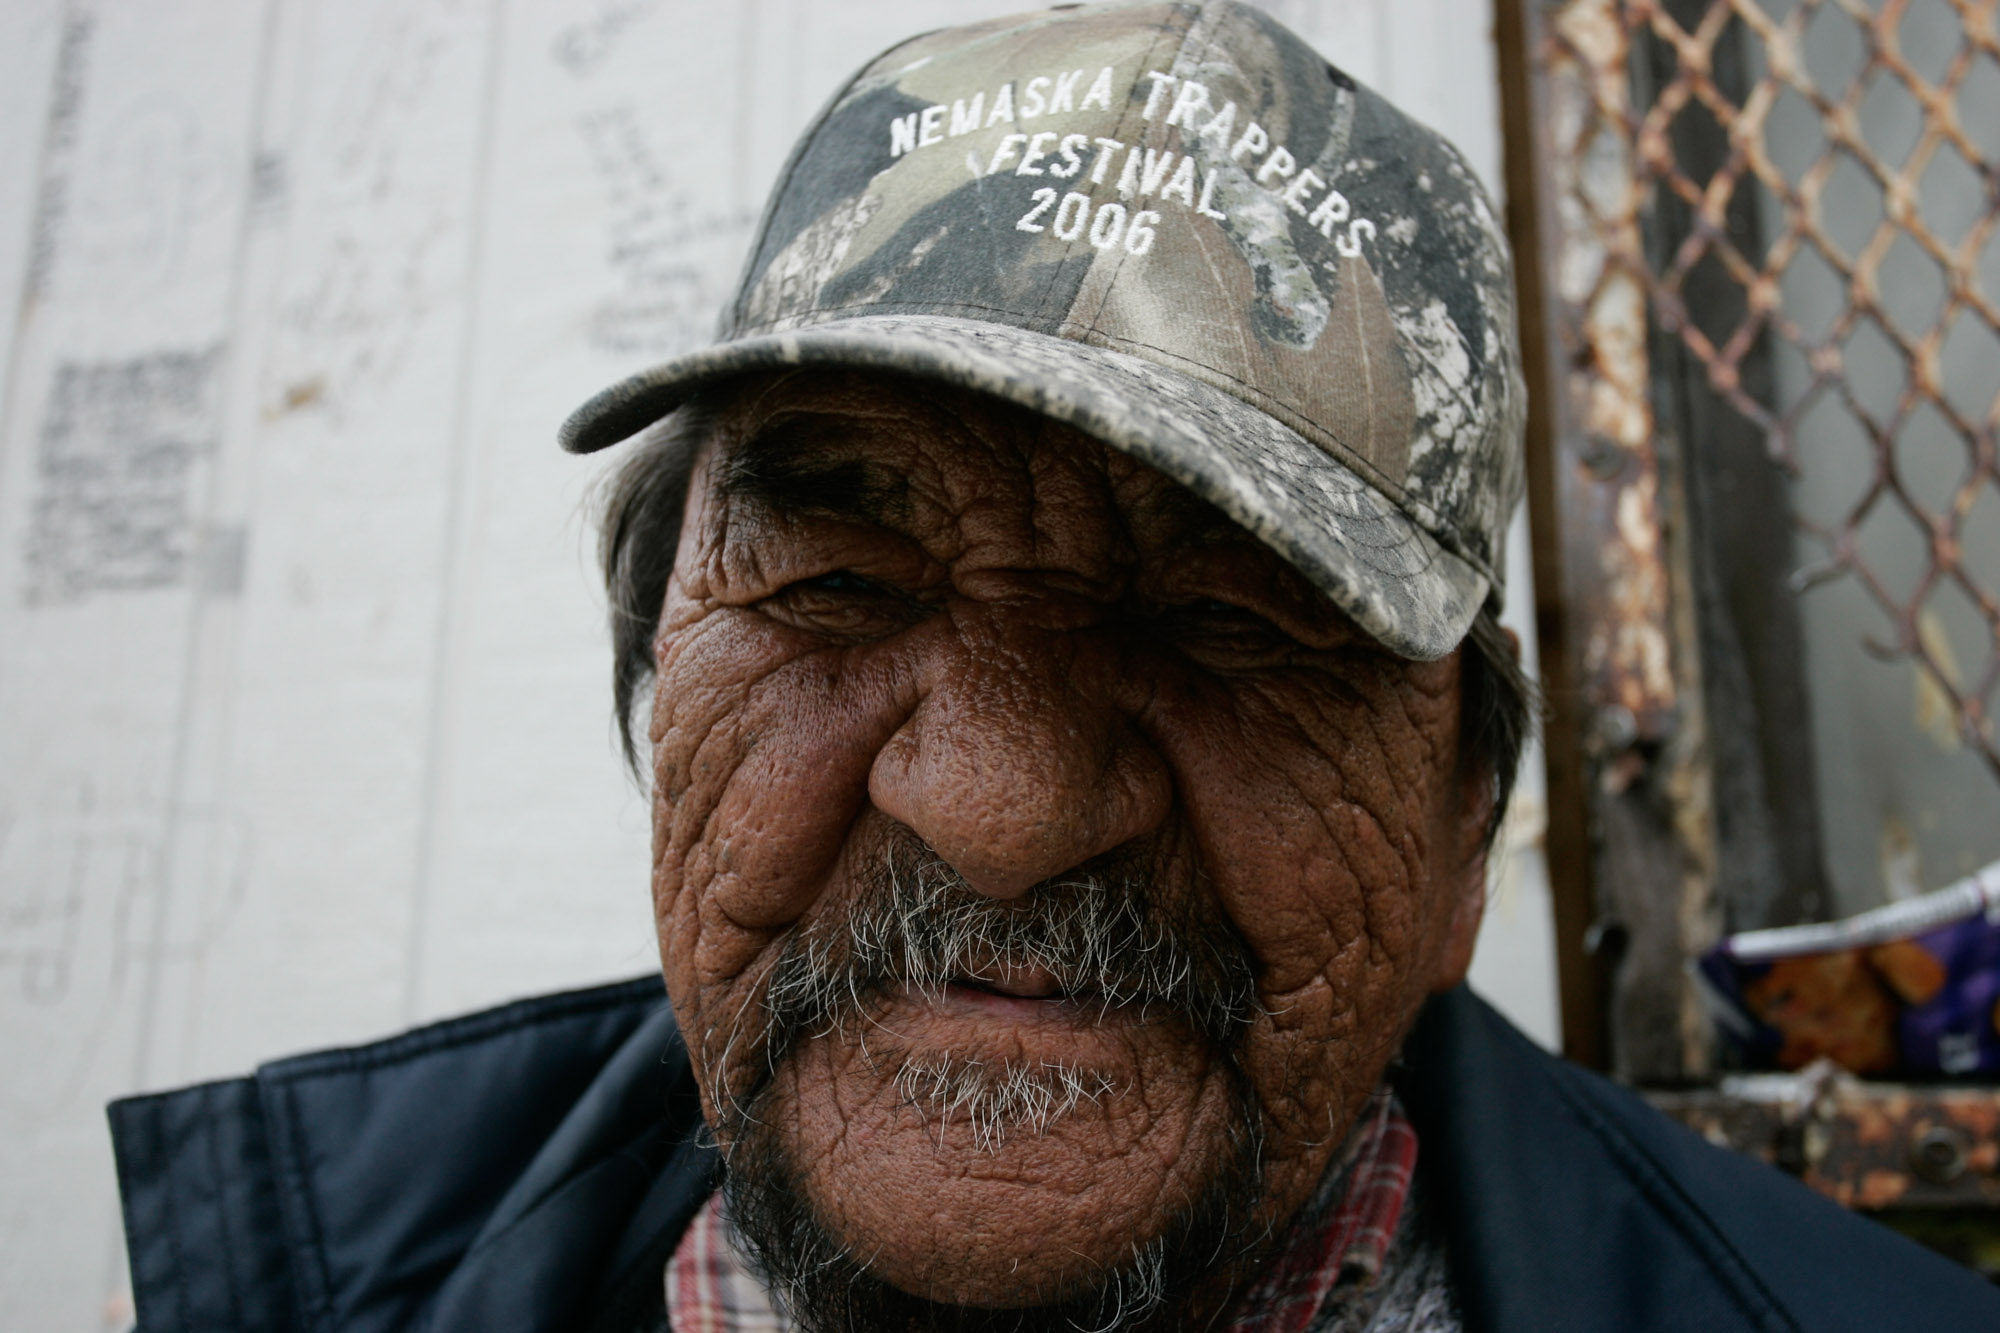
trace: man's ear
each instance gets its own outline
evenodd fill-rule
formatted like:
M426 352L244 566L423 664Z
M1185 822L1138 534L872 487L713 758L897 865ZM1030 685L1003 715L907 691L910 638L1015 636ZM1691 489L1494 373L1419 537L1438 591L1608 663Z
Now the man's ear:
M1486 903L1486 870L1491 839L1486 836L1494 802L1495 786L1489 775L1472 775L1476 789L1464 792L1465 817L1460 824L1461 840L1456 848L1455 866L1441 876L1440 890L1449 900L1441 906L1444 915L1442 934L1431 989L1434 993L1451 989L1464 980L1471 963Z
M1441 889L1449 899L1431 988L1434 993L1451 989L1464 980L1473 956L1486 902L1488 857L1500 831L1494 827L1499 786L1490 767L1460 765L1457 796L1458 818L1452 866ZM1515 630L1502 626L1501 630L1511 656L1519 662L1520 642Z

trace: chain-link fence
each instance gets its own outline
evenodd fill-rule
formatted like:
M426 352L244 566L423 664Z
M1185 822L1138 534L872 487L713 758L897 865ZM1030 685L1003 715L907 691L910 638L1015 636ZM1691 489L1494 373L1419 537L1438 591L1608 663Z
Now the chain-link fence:
M1529 298L1523 308L1541 403L1533 474L1544 660L1555 708L1550 727L1551 836L1573 873L1556 886L1566 1028L1585 1032L1571 1050L1645 1081L1697 1077L1707 1066L1707 1028L1681 966L1722 932L1839 915L1942 884L2000 855L2000 459L2000 0L1527 0L1503 15L1502 50L1517 51L1508 101L1511 193Z
M1558 163L1567 245L1553 283L1574 316L1567 325L1575 361L1592 367L1603 415L1647 411L1644 385L1624 354L1635 286L1656 327L1677 338L1712 392L1758 429L1789 477L1792 517L1803 536L1790 586L1801 595L1840 581L1864 594L1876 617L1860 645L1877 658L1912 662L1920 674L1916 723L1943 743L1967 746L2000 778L1991 708L2000 667L2000 496L1994 444L2000 409L2000 57L1994 0L1588 0L1548 7L1540 60L1556 92L1548 148ZM1667 210L1684 220L1672 235L1657 224Z

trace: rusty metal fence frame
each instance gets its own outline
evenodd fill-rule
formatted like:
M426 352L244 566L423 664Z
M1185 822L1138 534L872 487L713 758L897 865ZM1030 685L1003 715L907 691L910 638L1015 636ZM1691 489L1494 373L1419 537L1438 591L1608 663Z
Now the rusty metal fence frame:
M1898 35L1912 0L1518 0L1498 6L1510 217L1523 288L1523 323L1533 395L1530 489L1549 719L1551 832L1566 1047L1571 1055L1648 1084L1697 1082L1713 1071L1708 1031L1682 967L1724 929L1802 919L1824 907L1808 770L1785 739L1801 731L1796 597L1821 581L1853 578L1883 613L1884 634L1855 649L1913 662L1947 703L1959 738L2000 778L1992 715L2000 650L1964 680L1919 624L1926 601L1945 583L1960 591L2000 644L2000 596L1961 562L1963 526L1986 486L2000 486L1995 447L2000 400L1976 417L1943 392L1938 360L1949 329L1969 318L2000 338L2000 294L1980 289L1977 264L2000 226L2000 170L1959 123L1956 91L1980 61L2000 62L1995 0L1947 0L1964 31L1956 56L1928 76L1905 57ZM1800 570L1783 524L1745 534L1758 507L1781 503L1806 460L1807 417L1827 395L1854 417L1876 450L1872 480L1832 519L1792 516L1821 554ZM1945 504L1926 504L1899 475L1894 443L1915 409L1926 403L1966 444L1966 472ZM1884 309L1882 264L1900 237L1910 240L1944 275L1944 302L1931 326L1906 330ZM1985 209L1961 237L1939 234L1919 207L1919 185L1939 153L1956 153L1984 184ZM1929 563L1914 589L1899 594L1872 569L1856 534L1884 505L1922 531ZM1885 413L1854 395L1842 348L1863 323L1873 323L1908 367L1901 399ZM1874 79L1895 79L1922 108L1921 134L1900 162L1887 159L1864 134L1858 107ZM1860 245L1846 249L1830 237L1820 209L1840 162L1852 161L1881 192L1884 216ZM1802 56L1806 28L1830 9L1856 25L1865 59L1843 88L1820 87ZM1808 250L1837 275L1847 299L1828 329L1804 329L1782 301L1782 275ZM1786 172L1768 149L1766 119L1788 89L1819 114L1825 146L1803 171ZM1769 368L1777 344L1794 347L1811 373L1805 388L1781 399ZM1717 605L1715 569L1751 589L1734 607Z

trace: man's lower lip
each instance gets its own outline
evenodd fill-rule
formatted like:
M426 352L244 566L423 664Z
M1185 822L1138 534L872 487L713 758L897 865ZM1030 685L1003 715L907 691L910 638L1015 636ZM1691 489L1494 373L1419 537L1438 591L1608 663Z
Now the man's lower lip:
M936 991L912 992L906 989L891 992L890 998L925 1005L942 1013L1024 1025L1098 1028L1133 1025L1151 1019L1154 1006L1143 1003L1111 1004L1098 997L1059 995L1036 997L1010 995L970 984L951 983Z

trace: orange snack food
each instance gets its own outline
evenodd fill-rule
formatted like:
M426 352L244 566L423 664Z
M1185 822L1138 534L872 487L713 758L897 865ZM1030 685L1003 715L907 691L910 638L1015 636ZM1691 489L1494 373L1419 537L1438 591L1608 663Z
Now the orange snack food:
M1881 981L1857 951L1803 956L1775 960L1767 973L1744 987L1744 997L1757 1017L1784 1035L1776 1060L1781 1068L1797 1068L1823 1055L1856 1073L1878 1073L1893 1068L1897 1061L1894 1003Z
M1868 961L1887 984L1906 1004L1926 1004L1937 996L1947 982L1948 971L1943 961L1915 940L1899 940L1866 950Z

